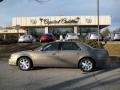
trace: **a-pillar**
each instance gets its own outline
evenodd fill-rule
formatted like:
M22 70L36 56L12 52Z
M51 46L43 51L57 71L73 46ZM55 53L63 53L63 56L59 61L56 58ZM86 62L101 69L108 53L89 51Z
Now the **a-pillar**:
M48 27L45 27L45 34L49 33L48 32Z

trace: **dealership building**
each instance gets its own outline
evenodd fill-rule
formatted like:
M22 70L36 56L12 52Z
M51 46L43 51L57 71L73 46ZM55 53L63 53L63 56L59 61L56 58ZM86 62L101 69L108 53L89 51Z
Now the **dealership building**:
M88 33L91 32L97 32L98 18L97 16L40 16L36 17L13 17L12 22L12 27L14 27L18 26L20 27L16 30L21 29L26 32L26 33L31 34L34 36L35 36L46 33L51 33L55 35L57 34L62 35L60 34L72 33L76 33L77 35L84 36ZM104 28L110 25L111 25L111 16L99 16L99 21L100 29ZM17 33L19 33L18 30Z

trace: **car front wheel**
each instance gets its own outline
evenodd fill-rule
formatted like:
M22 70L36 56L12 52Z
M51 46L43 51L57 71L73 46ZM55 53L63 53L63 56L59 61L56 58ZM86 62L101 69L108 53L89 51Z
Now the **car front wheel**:
M84 59L80 60L79 64L79 68L83 71L85 72L89 72L93 70L95 65L95 64L92 59L88 58L82 58Z
M19 57L18 64L19 69L23 70L24 71L30 70L32 66L32 63L30 59L26 57L21 57L20 59Z

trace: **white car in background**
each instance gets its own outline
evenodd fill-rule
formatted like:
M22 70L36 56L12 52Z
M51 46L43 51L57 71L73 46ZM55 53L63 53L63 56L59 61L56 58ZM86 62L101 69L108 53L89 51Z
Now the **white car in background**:
M112 33L111 36L111 40L120 40L120 33Z
M80 38L76 35L78 34L72 33L67 33L65 37L65 40L75 40Z
M18 38L18 42L34 42L35 40L32 35L23 35Z
M90 32L92 33L88 33L87 38L87 39L92 40L97 40L99 37L99 40L102 40L102 38L101 34L97 35L99 34L95 32Z

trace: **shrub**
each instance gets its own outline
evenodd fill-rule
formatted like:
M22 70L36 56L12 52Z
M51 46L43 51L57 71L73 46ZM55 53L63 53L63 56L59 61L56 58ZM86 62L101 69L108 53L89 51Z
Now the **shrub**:
M80 40L75 40L78 42L87 44L95 48L105 48L103 47L104 45L100 42L98 46L98 41L96 40L91 40L79 39ZM74 41L73 39L72 41Z
M7 40L0 41L0 44L6 45L9 44L17 43L17 40L15 39L5 39Z
M103 48L103 45L100 41L99 45L97 40L86 40L82 43L85 43L95 48Z

